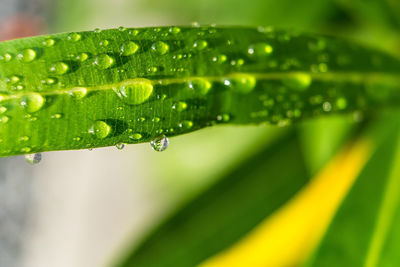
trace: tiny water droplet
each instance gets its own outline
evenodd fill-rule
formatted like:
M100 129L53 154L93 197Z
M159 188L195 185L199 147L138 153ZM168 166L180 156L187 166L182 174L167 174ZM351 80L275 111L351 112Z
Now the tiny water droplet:
M182 121L179 125L180 128L189 129L193 127L193 122L189 120L186 120Z
M214 56L212 59L212 61L217 63L220 64L224 63L227 59L227 56L223 54L219 54L221 55Z
M67 73L69 69L69 65L66 63L62 62L59 62L52 64L50 68L50 72L60 75Z
M51 118L54 119L58 119L62 118L63 115L61 113L58 113L51 115Z
M57 79L49 77L45 79L44 79L41 81L43 84L52 85L56 83L57 81Z
M8 109L4 106L0 106L0 114L1 114L5 113Z
M250 92L255 88L256 84L256 79L253 75L247 74L241 74L237 73L239 74L234 74L229 78L223 80L224 85L225 85L231 88L232 90L245 94Z
M103 69L107 69L111 67L114 63L115 62L114 58L106 54L102 54L102 55L97 56L94 61L94 64L98 66L99 68Z
M178 27L171 27L170 29L169 27L169 32L174 33L172 34L177 34L181 32L181 29Z
M169 145L169 141L167 137L165 135L161 135L157 137L152 139L150 142L150 144L153 150L160 152L164 151L168 146Z
M130 83L130 84L123 85L116 88L114 90L122 101L127 104L132 105L142 104L143 103L147 101L150 97L153 91L153 86L150 80L146 79L136 79L135 81Z
M124 143L119 143L115 145L118 150L120 150L124 149L125 145Z
M287 77L283 79L282 83L292 89L299 90L301 91L306 89L311 85L312 81L312 79L310 75L306 73L294 73L294 74Z
M19 138L19 141L24 142L31 140L30 139L30 137L28 136L23 136Z
M81 35L78 33L70 33L67 37L68 40L70 41L77 42L77 41L81 40Z
M190 80L188 83L189 88L194 89L194 90L202 95L206 95L209 91L211 89L212 85L210 82L205 79L201 78L195 78L197 79Z
M0 115L0 123L5 124L9 121L9 117L4 115Z
M104 47L108 46L110 42L108 42L110 41L106 39L99 42L100 47L101 46L105 46Z
M346 108L347 106L347 100L343 97L339 97L336 101L336 107L340 110L342 110Z
M133 140L138 140L142 139L142 135L139 133L135 133L129 136L129 138Z
M121 26L117 29L122 32L126 30L126 28L122 26Z
M21 80L19 76L15 75L13 75L11 76L6 78L6 82L11 84L15 84L19 82Z
M28 93L22 96L20 102L20 104L27 112L32 113L37 111L41 109L43 106L45 102L45 98L43 98L39 93L35 93L31 92L33 93Z
M161 41L156 41L158 42L153 43L152 47L151 47L153 51L157 52L158 54L162 55L166 54L169 50L169 45Z
M30 164L34 165L39 163L41 161L42 157L41 153L35 153L33 154L27 154L24 156L27 163L28 162Z
M217 115L217 121L227 122L231 119L230 118L229 114L220 114L222 115Z
M258 44L251 45L249 46L248 51L247 51L250 56L265 56L271 54L273 51L273 47L270 45L266 43L256 43Z
M43 41L42 40L42 45L46 47L50 47L54 45L55 44L55 40L53 39L47 39Z
M76 88L72 88L69 92L69 96L70 95L75 98L77 99L81 99L85 97L87 93L87 89L83 87L74 87Z
M33 61L36 57L36 52L32 49L26 49L17 55L17 57L18 59L23 61L25 62L29 62Z
M174 109L178 111L179 112L186 110L188 106L186 102L180 101L176 103L171 107Z
M102 139L106 138L111 132L111 128L106 122L102 121L97 121L90 127L89 132L90 133L96 136L97 138Z
M202 50L206 48L208 44L207 41L203 40L198 40L193 43L193 47L197 49L198 50Z
M75 56L75 60L82 62L86 61L89 57L90 56L86 53L81 53Z
M6 62L7 62L11 61L13 57L12 54L8 53L5 53L3 57L2 55L2 59Z
M134 54L138 51L139 47L135 42L129 41L122 44L120 49L121 53L121 55L125 56L129 56Z

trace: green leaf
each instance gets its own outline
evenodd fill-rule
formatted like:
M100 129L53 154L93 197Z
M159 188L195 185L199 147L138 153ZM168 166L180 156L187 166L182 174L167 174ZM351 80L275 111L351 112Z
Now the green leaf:
M364 266L368 267L377 266L396 266L400 264L400 258L397 253L400 245L400 233L398 225L400 221L400 190L400 167L398 163L400 159L399 126L393 116L390 125L387 120L380 124L386 134L380 136L383 140L375 153L364 168L353 187L339 209L319 247L312 257L307 266Z
M267 27L251 28L178 27L101 30L88 32L58 34L14 40L0 43L0 156L4 156L52 150L81 149L114 145L121 143L147 142L162 135L171 136L187 133L211 125L227 123L237 124L266 123L285 125L298 120L330 113L340 113L372 109L382 106L396 106L400 101L399 79L400 62L386 54L333 38L275 30Z
M195 265L226 248L238 240L255 226L289 199L308 181L308 175L302 157L297 137L293 131L289 134L285 134L276 142L250 158L226 175L214 185L186 205L157 229L137 248L132 250L119 266L139 266L143 267L150 266L178 266L182 267Z

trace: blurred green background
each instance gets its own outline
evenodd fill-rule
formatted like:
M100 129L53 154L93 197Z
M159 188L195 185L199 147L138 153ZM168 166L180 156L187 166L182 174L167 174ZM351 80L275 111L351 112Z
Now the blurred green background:
M169 148L164 153L155 153L148 144L126 146L122 151L112 148L104 148L91 151L72 151L44 153L42 162L37 166L27 166L21 157L0 159L0 266L53 267L72 266L76 267L105 266L116 259L124 248L133 246L166 216L213 183L230 170L263 149L285 133L294 129L299 136L304 160L309 176L315 174L357 128L365 114L358 113L343 117L328 117L282 128L268 126L214 127L171 139ZM137 27L160 25L189 25L195 21L201 24L236 25L268 25L344 37L373 46L399 56L400 1L394 0L347 1L343 0L279 0L218 0L188 1L170 0L77 0L61 1L39 0L0 0L0 40L32 35L70 31L92 30L96 28Z

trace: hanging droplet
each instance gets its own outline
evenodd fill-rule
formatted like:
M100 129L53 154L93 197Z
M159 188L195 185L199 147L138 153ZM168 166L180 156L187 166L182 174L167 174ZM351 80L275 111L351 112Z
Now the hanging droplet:
M169 145L169 141L167 137L165 135L161 135L155 138L150 141L150 144L153 150L160 152L164 151L168 146Z
M134 82L130 82L129 84L123 85L116 88L114 90L122 101L127 104L132 105L142 104L143 103L147 101L150 97L153 91L153 86L150 80L146 79L135 79Z
M90 133L96 136L97 138L102 139L106 138L111 132L112 129L111 128L106 122L102 121L97 121L90 127L89 132Z
M129 56L136 53L138 51L139 47L135 42L129 41L122 44L120 50L121 51L121 55L125 56Z
M158 54L162 55L166 54L169 50L169 45L161 41L156 41L158 42L153 43L152 47L151 47L153 51L157 52Z
M107 69L111 67L114 63L115 62L114 58L106 54L102 54L102 55L97 56L94 61L94 64L98 66L99 68L103 69Z
M56 62L58 63L54 63L50 68L50 72L61 75L67 73L69 69L69 65L63 62Z
M120 150L124 149L125 145L124 143L119 143L115 145L118 150Z
M28 163L33 165L37 164L41 161L42 157L41 153L35 153L33 154L26 154L25 157L26 162L28 162Z
M43 106L45 102L45 98L44 98L38 93L27 93L21 97L20 104L27 112L32 113L37 111L41 109Z
M17 57L18 59L23 61L25 62L29 62L33 61L36 57L36 52L32 49L26 49L17 55Z

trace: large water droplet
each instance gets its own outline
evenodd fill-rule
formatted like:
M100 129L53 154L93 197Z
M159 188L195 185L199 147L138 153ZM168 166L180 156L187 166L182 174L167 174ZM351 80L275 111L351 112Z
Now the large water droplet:
M151 47L153 51L154 51L161 55L166 54L169 50L169 45L161 41L156 41L158 42L153 43L152 47Z
M308 88L311 84L312 83L312 79L310 75L306 73L295 73L283 79L282 83L292 89L299 90L304 90Z
M103 139L107 137L111 132L112 129L111 128L106 122L102 121L97 121L90 127L89 132L90 133L94 135L98 138Z
M58 63L54 63L50 68L50 72L61 75L67 73L69 69L69 65L63 62L56 62Z
M256 84L256 79L253 75L247 74L234 74L229 78L223 80L224 84L232 89L232 90L245 94L250 92L255 88Z
M188 82L189 88L194 89L194 90L202 95L206 95L209 91L211 89L212 85L210 82L205 79L201 78L198 78L191 80Z
M19 53L17 57L18 59L26 62L30 62L34 60L36 57L36 52L32 49L26 49Z
M148 100L151 95L153 91L153 86L150 80L146 79L137 79L132 82L132 83L120 86L114 89L117 94L123 102L131 105L135 105L143 103Z
M121 55L125 56L129 56L137 52L139 48L139 47L135 42L129 41L122 44L120 49L121 53Z
M27 112L32 113L37 111L41 109L43 106L45 102L45 98L43 98L39 93L35 93L31 92L33 93L28 93L21 97L20 103L21 105Z
M41 161L42 157L41 153L35 153L33 154L26 154L25 157L26 162L28 162L28 163L33 165L37 164Z
M169 141L167 137L165 135L161 135L155 138L150 141L150 144L153 150L160 152L164 151L168 146L169 145Z
M115 62L114 58L106 54L104 54L97 56L95 59L94 64L98 66L99 68L104 69L110 68L114 63Z

